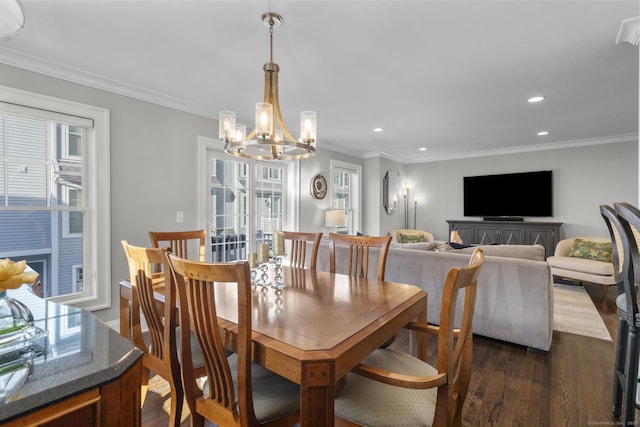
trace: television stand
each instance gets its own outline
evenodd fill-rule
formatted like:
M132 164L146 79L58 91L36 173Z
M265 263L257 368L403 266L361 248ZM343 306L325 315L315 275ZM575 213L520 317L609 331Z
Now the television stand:
M545 247L546 257L553 255L556 245L560 238L560 232L561 222L521 221L501 217L497 220L466 220L446 220L449 224L449 236L453 230L457 230L466 245L478 244L480 245L501 244L527 245L540 244Z
M491 216L489 217L483 217L484 222L485 221L505 221L520 222L524 221L524 218L522 217L501 216Z

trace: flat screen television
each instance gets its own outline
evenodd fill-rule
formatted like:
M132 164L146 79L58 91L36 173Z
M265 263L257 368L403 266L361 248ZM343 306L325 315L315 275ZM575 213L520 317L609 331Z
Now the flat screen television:
M463 182L464 204L464 216L479 216L488 219L522 219L522 217L552 217L552 201L553 197L552 180L552 170L528 172L464 177Z

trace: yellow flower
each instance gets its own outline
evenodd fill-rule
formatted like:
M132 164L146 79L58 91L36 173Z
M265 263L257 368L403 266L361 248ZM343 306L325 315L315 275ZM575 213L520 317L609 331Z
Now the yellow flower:
M38 273L32 272L23 272L26 268L26 260L15 262L8 258L0 260L0 293L8 289L16 289L25 283L32 283L39 277Z

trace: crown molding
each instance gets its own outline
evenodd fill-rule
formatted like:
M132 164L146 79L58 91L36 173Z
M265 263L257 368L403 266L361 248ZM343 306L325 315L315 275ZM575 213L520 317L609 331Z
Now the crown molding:
M99 75L86 72L58 63L22 53L8 48L0 47L0 62L12 66L48 76L98 89L174 109L207 118L217 118L217 112L202 105L179 98L141 88Z
M638 133L626 134L600 138L594 138L559 142L516 147L511 147L506 149L486 150L474 152L466 152L458 155L434 157L426 159L412 159L403 161L402 163L409 164L426 163L438 161L453 160L514 154L518 154L530 152L544 151L564 149L626 142L638 142Z

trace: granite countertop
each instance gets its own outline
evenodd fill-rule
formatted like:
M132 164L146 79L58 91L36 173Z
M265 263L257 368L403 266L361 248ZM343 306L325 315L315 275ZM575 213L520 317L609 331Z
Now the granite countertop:
M47 301L34 295L26 285L17 290L9 290L7 294L25 304L32 312L36 326L48 333L40 341L45 353L30 360L23 371L22 376L28 372L28 376L22 385L15 379L19 372L0 374L0 422L6 421L57 401L100 386L118 378L142 356L142 351L138 349L129 341L110 328L88 311Z

